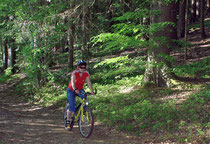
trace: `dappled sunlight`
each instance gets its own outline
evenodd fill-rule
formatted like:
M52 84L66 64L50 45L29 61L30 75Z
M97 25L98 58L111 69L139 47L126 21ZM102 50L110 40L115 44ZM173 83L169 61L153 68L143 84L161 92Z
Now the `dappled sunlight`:
M10 104L10 106L14 107L23 106L27 106L32 104L29 103L19 103L15 104Z
M203 48L210 47L210 43L206 44L204 44L199 47Z
M123 93L130 93L134 88L134 86L129 87L123 86L124 87L120 87L120 91L118 92Z
M156 100L166 101L164 102L171 100L175 101L175 103L179 104L183 102L189 98L189 94L190 95L194 92L192 91L179 91L181 92L177 92L173 94L166 96L163 97Z
M42 107L38 106L33 106L33 107L22 110L23 112L26 111L24 112L28 111L26 112L31 112L42 109Z

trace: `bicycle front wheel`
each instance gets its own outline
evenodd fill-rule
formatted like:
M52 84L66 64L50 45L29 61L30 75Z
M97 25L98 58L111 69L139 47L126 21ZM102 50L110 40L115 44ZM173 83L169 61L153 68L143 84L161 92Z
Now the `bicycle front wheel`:
M86 107L84 107L84 111L82 116L82 112L80 115L79 122L79 126L80 132L83 137L87 138L92 134L94 125L94 116L93 118L92 110L90 108Z

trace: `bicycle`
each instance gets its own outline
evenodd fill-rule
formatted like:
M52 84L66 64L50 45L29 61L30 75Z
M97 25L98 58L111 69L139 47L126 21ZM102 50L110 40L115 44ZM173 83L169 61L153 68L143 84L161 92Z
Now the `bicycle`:
M84 97L76 108L76 111L75 111L73 116L70 122L70 129L67 129L67 130L71 131L74 125L75 120L77 122L78 122L80 133L83 137L87 138L92 134L94 126L94 117L92 111L88 106L88 104L87 99L86 101ZM64 124L65 128L66 128L67 114L67 109L69 108L69 104L67 100L64 111ZM84 93L84 95L91 95L91 93L87 92L88 93Z

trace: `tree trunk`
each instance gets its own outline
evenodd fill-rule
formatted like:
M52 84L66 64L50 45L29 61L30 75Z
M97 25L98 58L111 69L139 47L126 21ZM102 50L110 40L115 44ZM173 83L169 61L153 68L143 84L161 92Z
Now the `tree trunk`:
M201 3L200 2L202 1L198 0L197 0L196 7L197 11L196 9L196 16L198 21L200 17L201 16L201 12L200 9Z
M15 40L13 40L13 44L12 55L12 64L13 70L12 68L13 75L16 71L16 66L15 68L16 60L16 49Z
M75 35L75 23L73 20L70 26L70 36L69 47L69 51L68 66L69 68L73 69L74 55L74 49ZM74 0L72 3L72 8L73 10L76 4L76 0Z
M179 12L178 27L177 25L178 29L177 31L178 35L178 38L183 38L184 37L185 23L185 12L186 0L180 0L179 3Z
M15 67L14 66L16 62L15 63L16 58L15 45L15 40L13 39L11 40L10 41L8 47L8 67L12 67L12 72L15 73Z
M153 82L158 86L165 87L169 87L170 85L170 78L168 73L167 72L169 65L170 67L170 62L165 59L164 56L168 56L170 53L170 48L173 44L172 39L176 38L174 37L177 31L171 26L167 26L162 30L154 33L152 37L151 36L151 41L154 45L149 48L148 57L148 61L147 68L146 68L144 81L147 82ZM158 15L152 16L151 22L153 23L166 22L174 22L176 17L175 16L177 15L172 14L173 12L174 3L171 3L167 5L165 4L161 1L153 0L153 10L160 10L160 15ZM164 36L167 39L164 39L168 42L167 44L159 39Z
M169 32L170 36L168 36L172 39L178 39L178 35L177 31L176 27L177 29L177 24L178 20L177 21L177 16L179 13L179 2L174 2L170 4L169 3L170 10L169 10L171 14L170 15L168 18L170 22L174 22L172 23L176 24L176 26L170 26L171 32ZM173 41L171 44L175 45L174 44Z
M72 69L73 69L74 55L74 46L75 32L75 25L73 22L71 25L70 38L69 53L69 58L68 67Z
M1 52L3 53L1 53L2 67L0 67L0 74L3 70L4 66L4 44L3 39L4 38L0 37L1 39L0 43L1 41Z
M144 18L143 21L143 25L147 26L145 27L148 28L150 24L150 18ZM147 42L149 39L149 34L147 33L144 35L144 38Z
M7 41L6 39L3 43L3 70L7 69L8 67L8 46Z
M86 24L86 20L87 6L87 0L83 0L83 9L82 24L82 53L84 58L86 54L87 37Z
M204 14L205 16L204 11L204 6L205 8L204 4L204 0L200 0L200 9L201 15L200 13L201 16L200 17L201 31L201 36L204 40L206 37L204 24Z
M196 22L197 18L197 14L195 13L199 12L197 10L197 0L192 0L191 3L191 15L190 22L192 23ZM185 1L186 1L187 0L185 0Z
M114 11L113 0L110 0L108 4L107 11L107 18L109 21L108 28L109 26L109 31L112 32L112 29L111 28L114 23L115 22L111 19L114 17Z
M187 43L187 38L188 24L188 7L189 9L188 4L189 0L186 0L186 4L185 17L185 33L184 38ZM185 45L185 51L184 49L185 53L184 51L185 55L184 53L184 59L186 62L187 56L187 48Z
M68 37L67 30L63 31L64 33L64 34L61 41L62 45L61 43L62 49L62 51L60 52L64 53L69 51L69 49L65 47L68 45ZM68 22L68 18L67 15L64 19L64 24L65 26Z
M210 15L210 0L207 0L207 5L206 3L207 7L206 12L206 17L209 17Z

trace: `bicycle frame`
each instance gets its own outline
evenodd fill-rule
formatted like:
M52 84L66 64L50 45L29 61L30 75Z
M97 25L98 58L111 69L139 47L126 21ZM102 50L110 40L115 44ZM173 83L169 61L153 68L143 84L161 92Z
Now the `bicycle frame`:
M78 111L76 116L75 117L75 121L79 121L78 120L81 112L83 114L81 115L82 117L81 116L82 120L84 120L83 111L84 111L83 108L85 105L85 98L83 98L81 102L81 104Z

